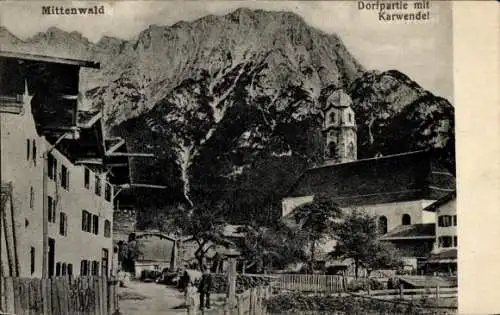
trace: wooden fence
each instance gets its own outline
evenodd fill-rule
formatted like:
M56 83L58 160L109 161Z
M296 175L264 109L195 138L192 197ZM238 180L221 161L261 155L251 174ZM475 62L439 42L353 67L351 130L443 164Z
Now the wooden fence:
M333 275L300 274L299 274L282 274L277 276L277 280L273 281L273 287L277 289L281 292L286 291L308 292L315 293L324 293L326 294L344 292L346 287L345 279L341 276Z
M79 315L112 315L118 309L117 288L117 282L106 277L80 277L76 278L66 277L59 277L46 279L5 277L1 282L3 286L0 306L2 311L10 315Z
M376 297L380 299L412 299L424 297L429 297L434 298L438 300L441 298L450 298L457 297L458 291L458 287L441 287L437 286L432 288L406 289L402 288L398 289L378 290L367 291L362 295L366 295Z

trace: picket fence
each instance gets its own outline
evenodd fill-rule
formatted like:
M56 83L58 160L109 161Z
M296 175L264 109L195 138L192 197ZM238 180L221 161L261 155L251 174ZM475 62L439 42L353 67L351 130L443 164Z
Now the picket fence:
M299 274L280 274L282 275L276 275L277 280L273 281L273 286L281 292L286 291L308 292L313 293L322 293L327 294L344 292L347 285L345 280L342 276L334 275Z
M113 315L118 309L117 286L117 281L104 277L90 276L88 277L58 277L45 279L29 278L3 277L1 281L2 284L0 306L4 314L17 315Z

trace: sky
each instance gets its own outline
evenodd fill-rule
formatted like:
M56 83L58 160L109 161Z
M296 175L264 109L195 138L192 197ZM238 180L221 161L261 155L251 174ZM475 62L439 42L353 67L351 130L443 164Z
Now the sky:
M359 10L359 1L249 1L240 1L114 1L110 2L80 1L0 1L0 24L22 39L32 36L53 26L69 31L78 31L95 43L104 35L118 37L124 39L133 39L144 29L153 24L160 25L171 25L181 20L190 21L209 14L222 15L241 7L256 9L292 11L300 15L310 25L328 33L334 33L338 35L356 59L368 70L384 70L396 69L406 74L424 88L453 102L453 54L452 31L452 12L451 3L447 1L430 1L430 20L422 22L379 22L378 11ZM104 5L105 14L96 16L68 16L42 15L42 6L48 5L75 7ZM411 6L414 1L408 1Z

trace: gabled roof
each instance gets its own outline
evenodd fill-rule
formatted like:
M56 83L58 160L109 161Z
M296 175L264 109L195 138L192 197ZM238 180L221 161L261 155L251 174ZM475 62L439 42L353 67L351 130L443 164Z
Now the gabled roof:
M455 177L439 161L430 151L418 151L360 160L351 162L313 168L305 171L289 192L288 197L306 196L320 194L328 196L334 200L341 206L350 206L407 201L423 199L436 200L455 190Z
M32 54L20 52L4 51L0 50L0 57L16 59L30 60L50 63L54 63L72 65L83 67L86 67L100 69L100 63L90 61L74 59L65 58L50 56Z
M394 240L422 239L435 239L435 223L425 223L423 224L401 225L396 227L378 239L383 241Z
M441 206L455 199L456 199L456 191L452 192L439 199L435 202L424 208L424 210L429 211L434 211Z

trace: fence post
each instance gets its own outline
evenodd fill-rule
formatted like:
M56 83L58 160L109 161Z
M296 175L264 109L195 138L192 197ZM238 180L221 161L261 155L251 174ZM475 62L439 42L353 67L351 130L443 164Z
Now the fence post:
M228 305L232 311L233 307L234 308L236 297L236 257L229 257L228 279L228 292L227 297Z
M404 297L404 293L403 290L404 292L403 288L403 284L400 283L399 288L399 294L401 299L405 298Z
M439 300L440 296L440 288L439 284L437 284L436 289L436 299Z

